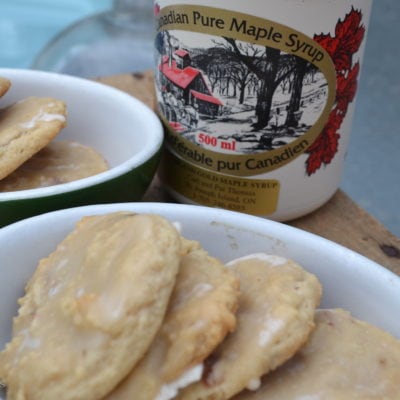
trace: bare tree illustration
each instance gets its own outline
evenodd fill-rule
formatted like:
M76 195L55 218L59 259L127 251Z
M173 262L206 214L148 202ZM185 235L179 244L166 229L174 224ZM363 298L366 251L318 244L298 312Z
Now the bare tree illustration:
M270 120L273 96L280 83L293 72L296 67L293 62L293 57L287 55L278 49L267 47L254 46L250 44L245 44L239 43L234 39L224 37L238 59L259 79L259 88L255 110L255 115L257 120L253 125L253 130L259 130L268 126Z
M208 79L211 86L213 92L217 87L222 94L224 86L223 83L228 73L227 72L228 64L226 60L226 54L217 47L211 47L206 51L202 51L197 53L193 58L193 63L205 73Z
M239 94L238 99L239 104L243 104L245 100L246 90L251 83L253 82L254 74L249 70L247 66L240 62L235 61L230 63L230 67L229 71L232 82L233 80L234 87L238 89ZM236 89L234 94L236 97Z
M287 115L285 123L285 126L290 127L298 127L299 118L298 113L300 109L301 103L302 91L303 85L303 81L306 74L309 63L305 60L299 57L295 57L295 67L293 71L293 77L291 83L292 88L289 103L287 110Z

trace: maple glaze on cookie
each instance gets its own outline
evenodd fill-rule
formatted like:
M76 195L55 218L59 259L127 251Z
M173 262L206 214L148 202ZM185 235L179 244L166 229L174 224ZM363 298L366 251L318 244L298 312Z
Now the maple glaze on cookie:
M121 212L104 215L85 217L50 256L40 261L38 268L26 287L26 294L21 298L18 316L14 319L12 340L0 354L0 381L7 384L7 400L70 400L74 399L97 400L103 398L132 368L148 349L162 322L177 275L181 251L181 242L177 230L165 219L155 215L140 215Z
M231 270L239 277L241 292L237 314L237 329L218 346L209 359L206 371L201 382L196 383L186 388L176 397L180 400L226 400L246 388L257 388L263 375L274 369L291 357L306 341L314 326L314 312L319 303L322 289L318 279L296 263L283 257L259 253L237 259L228 264Z
M66 124L66 106L64 102L57 99L50 98L29 97L0 110L0 180L7 176L44 147L54 139Z
M52 141L43 149L34 155L17 169L9 175L0 181L0 192L7 192L45 187L70 182L97 174L108 170L108 164L102 156L92 148L76 142L68 141Z

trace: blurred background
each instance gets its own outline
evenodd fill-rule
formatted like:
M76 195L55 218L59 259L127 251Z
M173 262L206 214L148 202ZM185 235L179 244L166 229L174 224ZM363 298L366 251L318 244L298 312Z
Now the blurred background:
M85 76L102 75L140 70L150 67L152 54L148 54L148 48L151 44L151 36L146 36L152 27L151 16L152 0L32 0L1 0L0 5L0 67L53 69L63 67L67 73ZM342 185L342 189L361 206L386 226L391 232L400 237L400 154L400 75L399 71L400 61L400 23L400 0L375 0L373 9L359 89L353 128ZM84 54L84 46L74 48L69 54L65 50L78 35L89 43L94 33L97 38L95 45L98 50L98 56L71 67L67 63L80 53ZM119 65L99 62L104 49L114 52L114 58L120 60ZM122 47L132 49L121 52L118 45L110 47L108 40L112 36ZM95 71L89 67L95 63L103 68ZM63 66L59 64L61 53L65 55ZM135 12L129 14L124 11L127 7Z
M48 42L58 33L71 24L94 13L98 13L110 9L113 0L12 0L12 1L2 0L0 3L0 42L1 46L0 55L0 67L23 68L29 68L37 55Z

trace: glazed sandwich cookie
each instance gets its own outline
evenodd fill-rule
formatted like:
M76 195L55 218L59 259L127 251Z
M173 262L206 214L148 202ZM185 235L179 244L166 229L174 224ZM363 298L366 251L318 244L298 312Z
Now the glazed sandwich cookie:
M181 387L185 387L194 381L200 380L203 372L203 361L235 326L235 312L237 308L239 297L239 282L236 276L218 260L208 255L206 251L198 247L191 250L188 254L183 256L177 280L165 319L157 336L143 360L134 368L128 376L106 399L111 400L124 400L128 399L143 400L168 400L174 398Z
M338 400L400 400L400 342L389 334L365 322L358 320L351 316L349 312L339 309L331 310L318 310L316 314L316 327L307 343L292 359L272 373L266 376L261 387L255 392L246 391L237 396L234 400L254 400L311 399Z
M314 311L319 304L322 290L319 282L315 276L307 272L300 266L294 262L281 257L264 254L254 254L229 263L230 268L239 276L241 293L237 315L237 327L209 357L202 381L194 384L185 389L176 397L180 400L228 399L246 388L257 389L260 384L260 378L286 361L305 343L314 327Z
M0 179L2 179L15 170L27 160L47 145L50 141L54 139L60 131L66 124L66 106L64 102L53 98L45 98L29 97L3 109L0 112Z
M9 79L2 77L0 77L0 97L7 93L7 92L11 86L11 82Z
M33 156L8 176L0 181L0 192L7 192L30 189L49 186L60 184L77 180L103 172L108 169L108 165L106 161L96 150L91 147L70 141L53 141Z
M164 218L153 215L137 215L123 212L83 218L72 233L62 241L51 255L42 260L26 288L26 294L20 301L20 311L13 324L13 338L0 355L0 380L7 385L7 400L101 399L117 385L143 356L148 349L161 325L175 282L181 254L181 242L177 230Z

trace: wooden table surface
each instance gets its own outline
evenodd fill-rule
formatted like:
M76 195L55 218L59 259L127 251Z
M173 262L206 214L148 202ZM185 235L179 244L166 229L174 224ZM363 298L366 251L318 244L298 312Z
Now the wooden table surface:
M311 214L286 223L321 236L347 247L373 260L400 275L400 239L393 235L379 222L360 207L342 191L338 190L329 202ZM97 80L122 90L141 100L154 109L154 100L153 77L151 71L138 74L125 74L98 78ZM142 201L172 202L164 190L157 177L156 177Z

